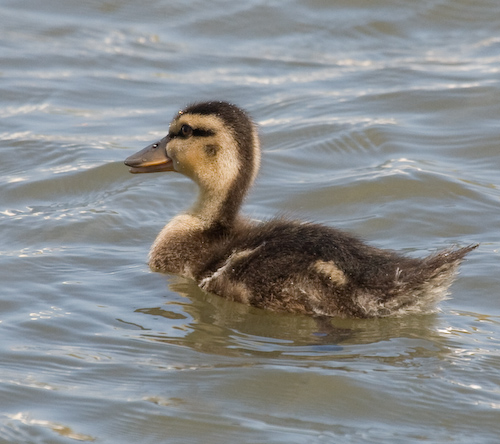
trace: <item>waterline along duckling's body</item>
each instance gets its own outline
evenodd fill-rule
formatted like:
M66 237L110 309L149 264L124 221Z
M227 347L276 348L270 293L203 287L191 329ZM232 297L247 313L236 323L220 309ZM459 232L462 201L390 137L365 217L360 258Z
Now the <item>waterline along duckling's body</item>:
M263 222L252 222L239 216L240 206L258 171L260 162L259 140L255 126L244 111L227 102L207 102L190 106L176 115L165 138L125 160L132 173L177 171L192 179L200 188L198 199L191 209L173 218L162 230L151 248L149 266L156 271L173 273L195 280L202 289L232 300L267 309L321 316L358 317L363 318L426 311L446 295L457 268L464 256L477 246L446 250L424 259L410 258L367 245L349 234L323 225L280 219Z

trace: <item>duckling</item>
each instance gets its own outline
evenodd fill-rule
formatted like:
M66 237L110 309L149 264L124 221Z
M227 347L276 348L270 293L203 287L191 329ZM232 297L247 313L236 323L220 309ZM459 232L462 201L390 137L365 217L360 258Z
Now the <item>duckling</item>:
M458 249L448 249L422 259L412 258L368 245L352 235L324 225L281 218L256 223L240 216L239 211L245 196L254 181L260 165L260 144L256 126L246 112L232 104L220 101L211 101L188 106L173 118L167 136L124 160L131 173L176 171L193 180L199 187L198 198L189 210L174 217L161 231L152 245L149 256L149 266L154 271L177 274L194 280L201 289L235 301L270 310L305 314L317 317L349 317L366 318L427 311L446 296L458 266L466 254L478 246L472 245Z

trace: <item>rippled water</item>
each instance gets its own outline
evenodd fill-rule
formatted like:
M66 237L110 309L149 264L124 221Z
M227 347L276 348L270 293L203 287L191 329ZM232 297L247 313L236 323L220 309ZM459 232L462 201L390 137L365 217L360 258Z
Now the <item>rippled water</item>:
M0 225L0 443L127 442L156 443L306 443L497 442L500 413L500 260L500 128L500 3L495 0L380 0L203 2L195 0L174 4L165 0L125 1L6 1L1 2L0 67ZM377 245L421 257L447 245L482 243L471 255L438 314L364 321L335 319L328 334L310 318L269 313L204 294L189 281L150 272L145 264L149 246L166 220L188 205L196 189L179 175L129 175L122 159L165 134L171 115L189 102L213 98L233 101L247 109L259 124L264 148L262 172L244 208L248 216L262 218L282 212L351 230Z

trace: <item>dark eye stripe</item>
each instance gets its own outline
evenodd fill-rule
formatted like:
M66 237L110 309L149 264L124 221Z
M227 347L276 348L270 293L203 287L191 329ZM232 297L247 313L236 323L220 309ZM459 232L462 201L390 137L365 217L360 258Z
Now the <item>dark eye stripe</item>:
M202 137L207 137L214 136L215 132L211 130L199 129L194 129L192 130L192 134L193 136ZM183 137L182 131L180 131L176 134L169 134L170 139L172 139L176 137Z
M212 136L215 134L214 131L210 130L200 129L193 129L193 136L203 137L207 137Z

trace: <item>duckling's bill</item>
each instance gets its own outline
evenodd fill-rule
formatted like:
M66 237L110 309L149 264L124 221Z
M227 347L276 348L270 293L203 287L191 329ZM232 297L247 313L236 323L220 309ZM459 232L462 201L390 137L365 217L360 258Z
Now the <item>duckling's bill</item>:
M130 167L129 171L132 173L145 173L169 171L174 171L172 159L168 157L166 149L170 138L167 136L159 141L150 145L138 152L128 157L124 162L128 166Z

